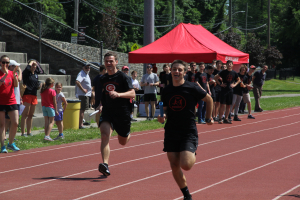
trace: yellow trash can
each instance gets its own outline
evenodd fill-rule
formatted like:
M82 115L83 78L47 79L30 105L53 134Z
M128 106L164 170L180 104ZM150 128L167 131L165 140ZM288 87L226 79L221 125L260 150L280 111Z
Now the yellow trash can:
M67 100L68 105L67 106L66 110L64 111L63 120L64 130L67 129L79 129L79 118L80 114L81 102L80 100Z

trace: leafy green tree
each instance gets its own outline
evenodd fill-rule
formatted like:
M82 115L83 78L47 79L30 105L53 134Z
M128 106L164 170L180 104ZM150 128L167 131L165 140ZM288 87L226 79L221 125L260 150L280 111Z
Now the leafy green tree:
M265 61L264 49L265 48L261 46L261 43L259 38L256 38L256 35L253 33L249 33L248 35L248 39L246 45L246 53L250 54L249 55L249 63L250 65L261 66L263 65Z

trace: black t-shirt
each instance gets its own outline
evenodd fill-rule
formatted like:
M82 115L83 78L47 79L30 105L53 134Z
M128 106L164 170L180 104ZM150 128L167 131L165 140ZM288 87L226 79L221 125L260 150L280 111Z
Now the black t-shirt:
M197 74L190 71L189 70L186 74L188 82L189 81L190 82L194 82L197 80L195 79L196 77L195 78L196 75Z
M215 89L215 92L220 92L221 90L221 86L218 84L217 84L214 89ZM213 73L214 76L218 74L221 70L220 71L216 69L215 69ZM221 82L223 81L219 80L220 83L223 83Z
M103 87L103 91L101 100L103 107L103 112L114 112L124 114L130 113L131 111L131 106L130 99L126 98L117 98L113 99L109 96L109 92L111 91L115 91L119 93L123 93L129 91L127 90L133 89L132 83L130 77L120 71L117 71L116 73L112 75L108 75L107 73L100 78L100 83Z
M25 90L23 95L32 95L37 96L37 90L39 86L38 76L35 70L34 74L33 75L30 69L31 67L32 66L28 65L27 66L23 72L22 73L23 84L27 86Z
M239 84L234 88L233 89L233 94L238 94L236 95L242 96L243 94L244 88L239 85L241 84ZM241 81L241 82L245 83L243 82L247 82L247 80L248 80L246 75L241 75L239 72L238 75Z
M198 138L197 130L195 122L195 107L197 104L197 102L205 97L207 93L203 90L195 83L190 82L186 80L183 85L175 87L172 85L168 85L164 90L162 96L162 100L164 107L167 107L167 121L165 127L165 139L178 140L184 139L187 140L192 140Z
M234 90L230 87L230 85L238 80L238 74L234 71L222 70L224 71L219 72L219 76L222 78L223 84L226 84L226 87L221 87L221 91L227 92L230 91Z
M207 84L207 75L208 74L204 73L197 72L195 76L196 81L197 81L206 92L208 91Z
M214 84L209 84L211 95L213 97L215 97L215 88ZM212 73L211 75L207 74L207 81L209 82L213 80L214 80L214 76Z
M255 79L253 80L253 84L254 84L260 87L263 85L266 78L266 73L263 74L261 70L260 71L256 71L254 74Z
M95 92L95 104L97 107L100 103L101 98L102 94L102 90L103 88L101 82L100 84L100 79L102 76L103 75L99 74L94 78L93 83L93 84Z
M247 81L248 82L242 82L245 84L250 84L252 80L252 77L254 76L247 74L249 73L246 73ZM244 92L245 94L250 92L249 91L246 86L243 90L243 94Z
M161 84L165 84L166 85L167 84L166 80L167 81L166 77L166 73L164 70L162 73L161 71L159 77Z

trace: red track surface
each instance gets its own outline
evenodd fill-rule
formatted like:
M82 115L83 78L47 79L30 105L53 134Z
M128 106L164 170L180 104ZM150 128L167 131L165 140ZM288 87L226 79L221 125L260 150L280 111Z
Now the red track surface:
M131 200L140 199L147 200L184 199L172 176L166 154L162 151L164 131L160 129L145 132L133 133L131 140L125 147L119 145L116 137L111 139L110 170L112 175L108 177L102 176L97 169L98 165L101 161L100 148L100 140L56 146L0 155L0 199L79 199L84 198L88 199L123 200ZM270 199L299 199L300 195L300 107L259 113L254 113L256 120L246 119L246 115L241 117L242 122L235 122L231 125L223 124L216 124L212 126L198 125L199 139L199 146L197 152L197 161L191 170L185 173L189 188L194 200L201 199L248 199L252 200L257 199L261 200Z

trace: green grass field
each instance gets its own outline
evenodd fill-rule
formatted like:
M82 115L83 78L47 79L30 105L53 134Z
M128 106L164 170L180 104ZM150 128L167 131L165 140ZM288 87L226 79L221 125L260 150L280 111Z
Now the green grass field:
M262 96L270 96L284 94L300 94L300 77L295 77L294 80L285 80L273 79L266 81L263 87L263 91ZM251 92L250 92L250 93L254 94Z
M43 140L44 134L42 130L39 131L42 133L29 137L25 137L17 136L18 141L16 141L17 146L22 150L44 147L69 143L92 140L100 138L100 132L98 128L91 127L87 129L71 130L64 130L65 139L52 142ZM267 81L266 82L263 89L263 96L275 95L282 94L293 94L297 93L300 94L300 84L295 84L300 82L300 78L296 77L294 81L290 80L285 81L276 79ZM264 110L275 110L299 106L300 104L300 96L298 97L285 97L263 98L260 100L261 106ZM165 127L164 125L157 122L157 119L151 121L144 121L133 123L131 127L131 132L136 132L148 130L152 130ZM54 138L58 135L58 132L51 132L51 137ZM254 99L251 99L252 109L254 108ZM113 136L118 135L114 131ZM253 98L253 94L251 91L250 94ZM163 134L162 137L163 140Z

